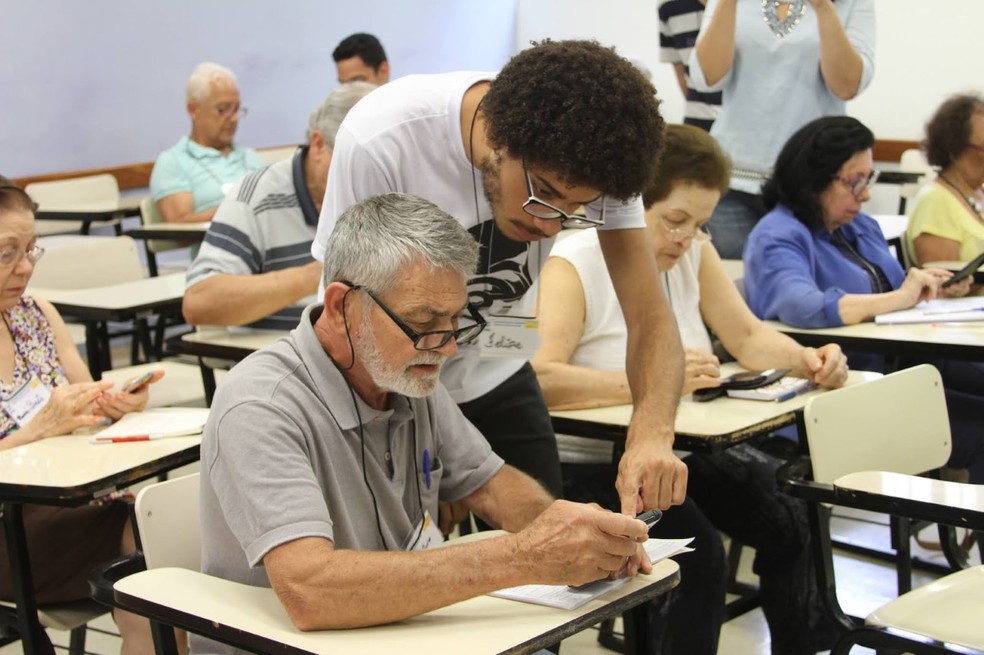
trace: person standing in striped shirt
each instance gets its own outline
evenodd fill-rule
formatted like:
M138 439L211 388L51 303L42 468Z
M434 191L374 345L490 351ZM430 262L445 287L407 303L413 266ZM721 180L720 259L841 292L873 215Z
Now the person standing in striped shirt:
M698 34L704 12L704 2L700 0L660 0L657 11L660 24L660 60L673 65L681 91L686 100L683 122L709 131L720 111L721 101L721 92L701 92L694 89L690 83L688 62Z

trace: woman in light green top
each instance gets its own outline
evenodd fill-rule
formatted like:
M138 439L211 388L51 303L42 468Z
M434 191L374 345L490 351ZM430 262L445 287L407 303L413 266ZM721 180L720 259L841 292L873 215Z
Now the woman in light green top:
M927 124L923 148L930 164L938 170L937 179L920 191L912 208L906 237L909 249L917 265L935 261L970 261L984 250L984 148L984 98L975 94L960 94L947 99L937 110Z

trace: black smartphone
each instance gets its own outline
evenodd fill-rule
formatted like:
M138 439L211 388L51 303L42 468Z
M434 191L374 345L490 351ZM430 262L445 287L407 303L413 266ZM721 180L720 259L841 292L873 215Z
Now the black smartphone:
M982 252L942 284L942 288L947 288L968 277L974 275L981 266L984 265L984 252Z
M662 517L662 511L658 509L651 509L638 514L635 518L644 522L648 528L652 528Z
M791 369L770 369L762 371L744 371L722 379L721 386L722 389L752 389L767 385L783 377L789 373Z

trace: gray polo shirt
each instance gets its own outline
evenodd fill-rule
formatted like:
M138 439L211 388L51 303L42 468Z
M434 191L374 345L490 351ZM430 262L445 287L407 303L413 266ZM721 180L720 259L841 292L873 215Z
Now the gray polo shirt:
M427 398L409 398L391 393L391 409L375 411L351 393L345 381L317 340L311 323L324 308L319 304L306 307L298 327L291 334L240 362L221 382L213 403L201 446L201 500L202 566L205 573L257 586L270 586L261 561L266 553L279 545L304 537L325 537L341 549L375 550L403 548L425 508L436 518L439 501L456 501L474 492L490 480L503 464L474 426L467 421L441 385ZM431 462L430 486L422 469L425 449Z
M280 161L245 176L222 201L215 214L198 253L186 274L186 289L191 287L216 274L253 275L300 266L314 261L310 252L319 216L305 184L303 162L308 148L302 146L291 159ZM295 327L305 306L317 299L312 296L249 325L255 328L289 330Z

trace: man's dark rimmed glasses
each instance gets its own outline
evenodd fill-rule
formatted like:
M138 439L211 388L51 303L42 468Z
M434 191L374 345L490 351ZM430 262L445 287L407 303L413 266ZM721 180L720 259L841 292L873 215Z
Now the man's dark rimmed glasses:
M468 344L480 335L486 326L486 321L474 305L469 302L468 307L469 317L476 322L470 325L452 330L442 330L419 333L408 325L369 289L345 280L341 282L354 290L363 290L414 343L415 349L425 351L439 349L453 339L460 345Z
M599 219L592 219L583 214L570 214L559 208L537 197L534 192L531 178L524 158L522 161L527 188L529 196L522 209L528 214L538 219L549 220L560 219L564 228L589 228L604 225L605 221L605 207L604 196L602 200L601 214Z

